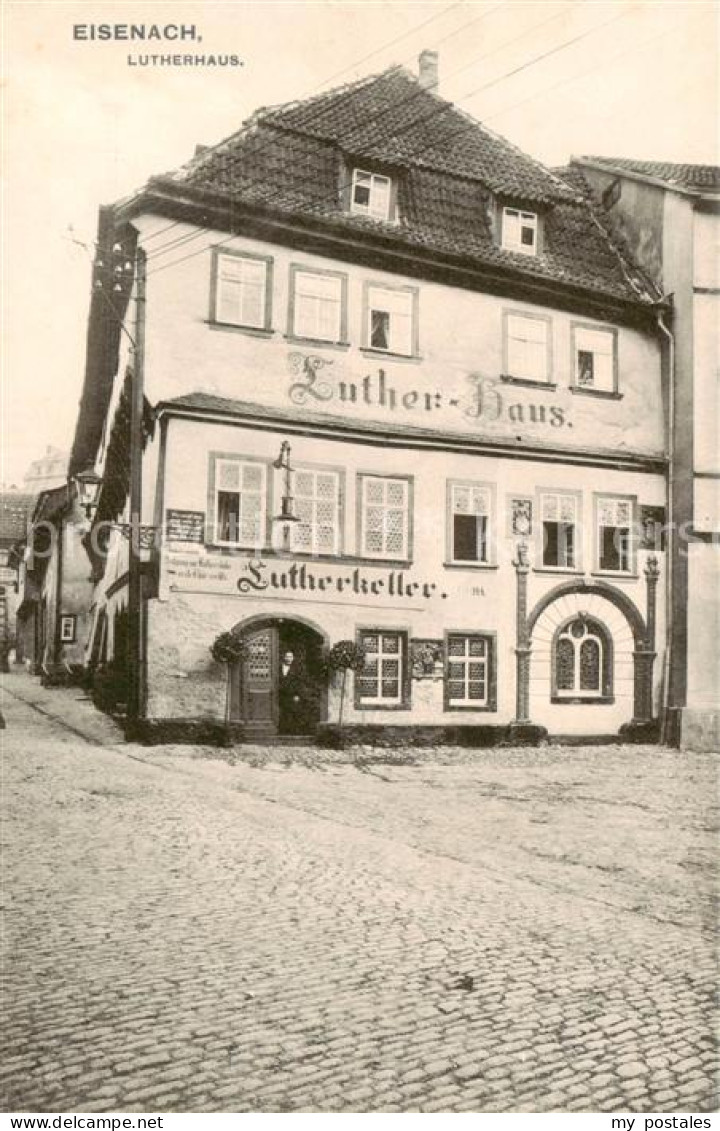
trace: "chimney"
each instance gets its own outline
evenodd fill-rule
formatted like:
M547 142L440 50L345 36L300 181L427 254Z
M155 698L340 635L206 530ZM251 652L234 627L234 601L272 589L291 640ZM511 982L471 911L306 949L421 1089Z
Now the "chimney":
M419 82L422 87L433 93L437 93L438 87L438 52L427 49L421 52L419 56Z

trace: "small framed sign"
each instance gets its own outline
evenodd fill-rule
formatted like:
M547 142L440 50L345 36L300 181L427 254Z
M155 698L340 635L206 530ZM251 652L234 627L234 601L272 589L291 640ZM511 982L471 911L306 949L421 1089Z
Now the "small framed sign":
M76 615L62 614L60 620L60 641L63 643L74 643L76 639Z
M168 509L166 516L166 536L168 541L204 544L204 536L205 516L204 512L174 509Z
M526 537L532 534L532 499L524 497L512 497L509 502L509 534L514 537Z

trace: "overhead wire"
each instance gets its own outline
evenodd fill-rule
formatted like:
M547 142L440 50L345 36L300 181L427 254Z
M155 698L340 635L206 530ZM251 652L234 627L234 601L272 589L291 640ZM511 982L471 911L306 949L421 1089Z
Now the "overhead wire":
M593 31L598 31L624 17L629 13L624 11L604 22L589 29L569 41L556 45L540 57L523 65L522 69L526 69L543 58L577 42L581 39L587 38ZM390 140L396 139L419 123L423 123L441 114L446 113L451 104L445 103L439 110L435 110L432 115L426 115L411 122L390 136ZM475 119L471 119L456 130L452 130L445 134L442 140L443 145L448 141L476 129L479 124ZM185 262L197 254L201 254L204 249L198 250L169 263L162 264L148 272L149 276L155 274L172 266ZM237 237L232 233L214 246L220 247ZM266 204L277 198L279 194L275 193L265 197L262 203ZM214 230L205 228L193 233L193 238L198 238L206 232ZM410 155L413 157L422 156L430 147L424 149ZM318 197L318 204L327 204L325 198ZM517 73L517 68L508 73L508 77L512 74ZM258 180L254 182L259 185L263 183ZM351 182L341 187L348 187ZM255 179L249 178L251 182ZM190 235L187 242L190 242Z
M421 86L411 91L409 95L389 106L382 107L363 119L363 129L367 128L388 114L394 114L403 107L422 98L424 91ZM554 15L533 26L481 56L468 62L447 77L453 77L542 26L564 13L555 13ZM457 28L435 43L437 47L449 39L483 20L507 4L510 0L502 0L478 16ZM167 245L156 248L149 254L149 259L155 258L173 249L175 242L184 243L193 238L197 238L202 233L198 231L195 235L178 237L178 241L169 241ZM202 156L204 160L215 151L223 147L232 138L238 136L240 130L214 145L203 150ZM266 181L246 175L245 181L266 188ZM266 203L276 198L279 194L271 194L265 197ZM318 109L318 116L324 112L324 104ZM403 60L398 67L411 60ZM349 186L340 185L340 191ZM407 128L411 127L413 123L409 123ZM264 147L259 146L260 153Z
M473 59L451 73L448 77L453 77L502 50L563 15L566 12L559 12L547 17L489 51ZM178 249L199 238L206 232L214 229L200 228L152 251L149 255L149 260L153 260ZM411 91L409 96L368 116L363 122L363 129L388 113L394 113L405 105L421 99L424 93L423 87ZM402 129L389 136L391 141L418 124L422 124L452 109L452 103L445 102L441 107L410 121ZM247 174L243 177L245 186L266 188L266 180ZM267 194L263 197L263 204L271 203L282 194L278 192ZM350 180L337 186L339 193L349 188L352 182ZM477 123L473 122L467 126L463 125L462 132L466 129L474 129ZM318 203L326 203L325 198L318 195ZM484 15L488 15L502 5L497 5ZM450 35L458 34L463 28L454 30ZM479 22L477 18L470 23ZM186 257L176 262L185 261ZM150 275L161 268L156 268Z

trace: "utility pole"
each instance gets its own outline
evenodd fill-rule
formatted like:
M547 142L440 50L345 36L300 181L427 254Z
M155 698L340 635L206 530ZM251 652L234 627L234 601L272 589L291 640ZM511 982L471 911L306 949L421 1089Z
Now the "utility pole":
M133 724L140 718L142 709L143 657L143 639L144 635L141 560L143 425L147 260L145 250L138 246L135 257L136 302L135 341L131 380L130 459L129 505L130 515L128 577L128 669L129 681L127 710L129 723Z

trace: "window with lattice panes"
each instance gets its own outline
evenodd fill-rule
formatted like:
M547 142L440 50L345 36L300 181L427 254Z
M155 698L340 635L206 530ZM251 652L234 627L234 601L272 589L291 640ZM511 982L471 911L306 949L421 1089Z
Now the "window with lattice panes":
M333 342L340 342L342 336L343 316L343 278L339 275L296 270L293 275L293 323L292 332L295 336Z
M355 676L355 695L357 705L397 706L403 704L407 643L405 633L389 631L370 630L359 633L359 642L365 656L363 669Z
M488 563L490 559L489 539L490 535L491 493L489 487L463 482L454 482L449 484L450 506L450 528L451 558L452 562Z
M542 545L542 561L544 566L566 568L576 568L578 563L578 496L568 493L546 492L541 495Z
M634 565L633 529L634 501L629 498L602 496L597 499L597 566L601 571L618 572L632 572Z
M579 615L560 629L555 639L553 661L554 677L554 694L557 699L590 700L608 696L611 692L610 648L606 631L599 623L583 615Z
M300 468L293 475L293 495L295 503L295 513L299 520L291 526L291 543L293 551L320 554L339 554L341 546L341 518L340 477L338 471Z
M574 374L575 386L579 389L592 390L604 392L614 392L616 387L615 336L613 330L595 329L588 327L574 326L573 333L575 370Z
M407 559L409 555L410 484L408 480L370 476L361 476L359 481L360 529L361 553L371 557Z
M505 345L507 376L523 380L542 382L549 382L549 323L546 319L516 314L506 314L505 327L506 340Z
M268 303L268 277L270 269L270 261L256 257L217 252L214 315L216 321L228 324L258 329L269 328L270 321Z
M265 542L266 526L266 468L263 463L238 459L215 458L215 539L220 543L253 547L261 546Z
M490 683L491 644L490 638L477 635L450 634L446 640L446 702L449 707L485 707L489 705Z

